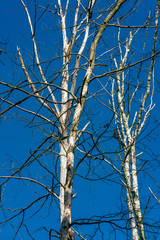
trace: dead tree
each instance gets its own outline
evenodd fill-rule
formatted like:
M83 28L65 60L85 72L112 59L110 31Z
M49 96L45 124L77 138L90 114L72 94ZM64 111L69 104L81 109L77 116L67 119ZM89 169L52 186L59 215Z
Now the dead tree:
M145 240L146 239L144 226L143 221L144 214L141 209L139 193L138 175L137 162L137 157L143 153L137 154L136 151L137 139L143 128L146 123L146 121L155 105L153 104L154 82L154 67L156 47L157 37L157 33L159 10L159 6L157 6L157 10L155 18L155 32L153 40L153 46L150 67L148 71L148 76L145 82L145 91L142 96L139 105L139 109L136 107L134 111L134 99L140 90L140 79L137 79L137 83L135 89L132 93L126 89L130 89L126 86L128 85L126 69L127 65L127 59L131 49L131 44L134 37L137 31L130 31L129 39L126 39L125 53L123 55L120 40L120 28L118 35L118 41L120 57L119 63L118 65L117 60L118 59L114 58L114 62L117 72L114 79L112 77L112 94L111 92L112 101L111 108L113 109L116 129L116 135L114 135L119 142L121 151L122 149L124 154L123 158L119 152L119 159L120 159L122 168L124 181L123 183L126 189L127 201L129 215L132 231L132 239L135 240L141 239ZM147 101L150 96L150 103L147 107Z
M74 239L74 233L72 229L71 220L73 189L73 183L75 172L75 153L76 143L90 123L86 123L80 130L79 125L82 112L84 108L91 78L95 65L95 56L98 44L105 30L110 22L126 0L119 0L110 5L106 11L107 13L98 28L94 33L94 38L90 40L89 31L92 23L91 18L95 1L90 1L88 10L83 6L83 2L77 0L74 15L72 15L73 22L71 27L67 25L67 20L69 12L69 0L62 4L61 0L58 1L54 11L49 9L49 5L46 7L35 5L35 18L33 21L26 1L20 0L26 14L30 30L33 49L33 55L31 58L34 62L32 70L27 64L24 56L19 45L17 51L19 60L19 64L24 73L26 85L18 86L14 87L9 84L1 83L11 89L15 89L28 95L17 102L13 102L3 98L3 102L10 105L0 113L3 114L14 107L18 108L24 112L28 112L34 116L40 118L55 129L55 132L51 132L39 146L17 170L12 173L3 183L4 184L11 179L21 179L33 182L44 188L59 201L60 213L60 232L58 236L61 240L65 240ZM37 23L41 18L45 12L53 14L58 18L60 24L62 39L62 56L54 57L44 69L43 61L41 60L36 32L36 27ZM31 166L35 161L54 177L60 189L60 194L58 194L48 187L34 179L22 177L15 177L15 175L20 173L26 166ZM38 158L50 150L53 145L59 143L59 149L58 156L60 160L59 169L60 167L60 177L48 170L45 166L43 162ZM43 108L44 112L40 112L36 110L29 110L20 106L20 104L31 98L32 96L40 105L40 109ZM48 65L57 58L62 59L61 68L56 73L54 77L52 75L47 79ZM79 65L88 41L90 41L88 60L86 57L84 64ZM54 142L40 152L40 154L37 153L49 140ZM42 14L37 18L37 7L43 10ZM78 75L79 71L84 66L85 69L84 74ZM97 20L102 16L100 15L93 21ZM79 84L78 80L78 76L81 80ZM68 27L71 31L69 35ZM26 211L23 209L20 213ZM78 44L78 51L76 47ZM57 68L55 63L55 69Z

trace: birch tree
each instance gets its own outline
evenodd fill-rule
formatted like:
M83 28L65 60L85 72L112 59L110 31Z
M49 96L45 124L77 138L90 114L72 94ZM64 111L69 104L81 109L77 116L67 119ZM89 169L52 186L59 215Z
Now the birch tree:
M36 160L45 169L44 165L39 159L38 151L49 139L53 139L52 146L55 142L59 142L60 174L60 178L54 176L60 188L60 193L59 195L43 184L34 179L19 177L23 179L33 182L42 186L59 201L60 211L60 234L58 237L62 240L74 239L74 233L71 227L71 215L73 192L73 181L75 172L74 165L76 143L89 124L88 122L82 129L79 129L79 122L85 103L91 76L93 72L95 64L95 55L98 44L105 29L126 0L120 0L108 6L107 13L96 32L93 40L89 40L89 31L92 24L91 18L93 9L96 1L89 1L88 5L78 0L72 17L73 21L70 35L68 31L67 21L70 3L69 0L62 4L61 0L58 0L54 10L49 10L49 5L45 7L38 5L35 0L35 18L33 21L26 1L20 0L25 12L28 22L30 30L33 49L34 70L27 66L19 45L17 48L17 52L19 60L19 64L24 73L25 79L25 86L12 86L6 83L0 83L12 89L16 89L26 94L26 97L14 103L9 101L4 98L2 100L10 105L0 113L2 115L13 107L16 107L35 116L40 118L47 123L52 125L58 129L55 132L50 134L40 145L37 150L33 151L26 161L15 171L3 182L3 185L7 183L9 179L17 179L16 175L28 165L30 165ZM60 22L62 38L62 65L60 70L54 76L46 77L47 66L44 71L43 62L40 57L36 35L36 29L38 20L42 17L45 12L50 12L58 17ZM26 108L22 108L19 104L32 97L40 103L41 108L45 109L47 115L41 114L36 111L30 110ZM89 48L90 53L87 60L84 64L85 68L85 74L78 76L79 71L81 67L80 62L88 40L92 43ZM82 80L79 83L80 92L78 91L77 82L78 77ZM37 7L43 10L41 15L37 16L38 12ZM48 146L40 155L42 155L52 147ZM102 16L100 15L93 21L97 20ZM74 47L78 44L78 50ZM48 113L53 117L49 118ZM57 79L59 83L55 83ZM25 89L26 86L30 88Z
M123 157L121 153L118 154L121 164L122 170L122 174L124 181L122 181L126 189L127 201L129 217L132 231L132 239L135 240L142 239L146 239L144 226L143 219L146 208L143 213L141 206L139 193L138 174L143 165L143 163L139 170L137 168L137 157L142 154L142 152L138 154L136 152L137 141L138 137L142 130L149 116L151 111L155 105L153 102L154 84L154 65L155 61L156 45L158 34L159 2L155 16L155 32L153 37L153 41L152 56L150 62L150 66L148 70L148 74L145 81L145 90L142 95L139 104L139 108L134 106L134 100L138 94L138 90L139 92L141 83L140 74L142 66L142 61L137 75L137 81L135 87L131 91L131 85L129 88L129 84L127 78L128 73L125 70L127 66L127 59L131 50L131 46L133 38L137 34L138 30L134 31L130 31L129 38L126 39L125 51L123 55L120 39L120 34L121 28L119 28L118 36L119 56L120 54L119 65L116 58L114 58L114 62L116 70L115 78L111 78L112 85L111 100L112 98L111 108L113 109L115 122L115 128L113 136L119 143L120 147L120 151L123 151ZM147 101L150 96L150 102L147 106L148 101ZM143 53L145 50L145 41L143 49Z

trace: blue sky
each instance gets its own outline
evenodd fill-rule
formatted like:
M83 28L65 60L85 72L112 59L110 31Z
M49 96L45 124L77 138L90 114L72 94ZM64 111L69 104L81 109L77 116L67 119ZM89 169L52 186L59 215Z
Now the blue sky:
M0 149L0 175L9 175L23 163L30 155L30 151L37 148L46 135L39 129L28 123L29 115L25 115L18 110L14 109L12 111L5 114L5 118L2 118L0 124L1 140ZM29 182L13 180L8 183L2 190L2 194L4 207L12 209L27 206L35 199L43 195L45 196L39 203L27 210L25 216L26 221L25 223L33 234L33 239L40 240L48 239L48 233L41 227L44 226L48 229L54 228L59 230L59 210L57 202L50 197L44 201L46 192L45 190L38 186ZM74 184L74 190L77 195L73 202L73 221L77 218L86 218L94 215L97 216L119 212L122 206L120 200L121 188L119 177L118 175L112 176L112 181L85 181L77 175ZM1 3L0 16L1 23L0 42L0 48L4 49L6 47L12 57L16 57L16 47L19 46L26 57L26 61L30 62L28 55L32 49L28 24L22 7L19 0L8 0ZM160 111L159 90L159 74L155 68L156 88L154 99L156 105L152 112L152 116L148 122L145 131L141 134L138 144L138 153L142 148L144 153L142 158L154 162L148 163L146 170L159 182L159 147L160 143L159 128L158 126L151 136L147 136L143 141L144 136L159 124ZM51 25L49 23L56 20L56 16L50 16L49 21L45 16L36 32L41 40L39 47L44 58L49 54L55 56L54 47L55 35L61 37L54 27L58 27L58 23ZM0 57L0 74L1 80L11 83L17 82L24 79L23 73L19 71L19 67L15 65L3 54ZM104 108L98 102L89 100L85 109L86 114L95 111L91 118L94 130L98 129L100 125L104 124L110 120L112 114L108 112L104 112ZM51 187L52 178L34 164L21 171L21 175L24 176L32 177L47 184ZM0 225L0 240L13 239L15 232L15 227L17 229L22 219L22 215L14 219L7 223ZM149 185L158 195L158 189L155 184L144 171L140 175L140 182L143 181L143 185L139 186L142 196L142 205L144 207L150 194L148 189ZM149 9L154 9L156 1L142 1L142 5L137 10L134 17L125 24L133 24L142 23ZM101 227L104 232L104 236L99 232L93 239L97 240L106 239L121 239L125 236L119 230L115 238L114 232L110 225L106 223ZM135 37L134 48L137 53L134 57L138 59L144 36L144 31L139 35L143 38ZM157 203L152 197L149 205L155 207L151 212L147 211L147 217L152 219L156 218L159 212L159 206L153 206ZM103 38L107 41L111 40L107 47L115 44L116 32L112 33L113 30L107 30ZM110 174L110 170L103 166L99 166L95 161L90 162L102 176ZM54 169L56 164L55 155L43 157L50 169ZM20 232L21 238L18 234L15 239L21 239L25 240L30 239L25 226L22 226ZM89 227L85 226L81 229L77 228L87 239L87 234L93 231L96 226ZM115 146L118 150L118 143L113 139L111 143L108 141L104 147L112 151ZM88 160L78 168L79 173L87 173L88 167ZM37 109L38 105L29 101L21 105L28 107L32 106L32 109ZM44 203L44 207L33 218L32 215ZM90 89L91 93L99 85L92 83ZM109 130L107 137L111 137L114 127L112 126ZM13 93L10 99L15 100L20 96ZM0 209L0 219L5 219L1 208ZM83 115L82 125L87 119L85 112ZM152 38L147 43L148 50L153 39ZM12 215L10 211L6 210L8 218ZM159 63L157 58L156 64L156 68L159 69ZM53 69L53 73L59 67L57 64ZM125 38L127 30L123 30ZM120 10L125 12L125 6ZM92 132L92 125L88 129ZM104 50L99 49L99 54ZM91 171L90 176L95 176ZM77 155L77 159L82 156ZM48 48L47 53L44 51ZM121 218L118 214L117 218ZM143 13L141 11L143 6Z

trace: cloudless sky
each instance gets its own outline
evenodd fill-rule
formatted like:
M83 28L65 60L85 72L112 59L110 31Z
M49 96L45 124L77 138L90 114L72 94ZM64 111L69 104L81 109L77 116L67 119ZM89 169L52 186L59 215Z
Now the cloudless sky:
M0 132L1 136L0 151L0 175L8 175L11 171L7 169L14 169L19 167L26 159L29 155L30 151L39 145L40 141L44 136L37 130L27 127L27 123L21 118L19 122L15 119L19 118L19 112L15 110L14 114L10 115L8 112L6 115L6 119L3 118L0 123ZM101 181L84 183L83 179L77 176L74 183L76 197L73 201L73 219L85 217L90 217L90 214L95 215L104 215L108 213L118 212L120 209L119 197L121 190L120 186L111 182L106 183ZM29 46L30 35L27 21L20 1L16 0L1 1L0 16L1 27L0 30L0 48L10 50L11 55L14 56L17 45L22 49ZM1 191L5 193L3 199L5 207L10 207L9 203L12 202L12 209L18 207L24 207L34 199L34 196L40 196L42 192L46 193L47 192L33 184L20 182L18 184L13 181L10 181L8 186ZM33 208L29 209L25 217L29 223L31 232L35 229L41 227L41 223L48 229L52 228L59 229L59 210L56 204L52 198L50 198L43 210L38 213L35 218L31 218ZM17 67L2 54L0 57L0 78L11 83L15 81L16 82L23 76L22 72L17 72ZM18 227L22 217L22 216L8 223L0 225L0 240L9 240L13 238L15 231L13 226ZM150 147L158 159L160 142L159 130L158 126L151 137L146 139L146 151L152 154L152 153L149 149ZM152 123L156 120L155 126L159 123L160 115L160 101L158 85L156 82L157 92L155 92L154 100L156 105L152 112ZM34 164L32 168L28 167L25 171L22 171L22 175L25 174L33 176L34 175L36 179L41 180L40 175L41 170L36 168ZM104 224L102 228L105 234L104 240L114 239L114 234L109 224ZM34 239L39 240L44 240L48 239L48 234L41 230L34 233ZM148 186L151 186L153 190L157 191L157 189L153 182L147 183L143 185L145 189L141 189L149 195ZM146 1L146 8L154 9L155 7L156 1ZM22 227L21 235L23 240L29 239L26 229ZM147 216L154 218L159 211L158 206L155 213L153 210L153 214ZM82 234L87 234L89 228L84 226ZM153 170L156 172L156 177L160 185L159 176L160 171ZM119 231L116 239L120 240L122 236L120 231ZM155 75L158 82L159 79L159 74L155 69ZM152 129L152 125L148 125L149 127L146 131L146 133ZM140 14L138 16L141 22L144 16ZM151 205L157 204L153 198L151 201ZM99 238L92 238L100 240L104 238L99 234ZM25 193L23 190L23 184L26 184ZM0 208L0 219L3 214ZM104 114L102 117L102 122L105 122L105 117L103 120ZM49 208L49 203L51 203L53 207ZM116 141L113 140L113 144L117 145ZM84 165L79 171L83 171ZM12 98L17 98L13 94ZM16 239L20 239L18 235L17 235ZM147 154L144 157L149 158ZM142 199L146 202L148 199ZM41 200L39 204L43 204ZM156 67L159 67L158 62ZM9 211L7 216L10 216ZM149 177L145 179L148 181ZM28 45L25 45L26 41ZM141 177L143 179L143 173Z

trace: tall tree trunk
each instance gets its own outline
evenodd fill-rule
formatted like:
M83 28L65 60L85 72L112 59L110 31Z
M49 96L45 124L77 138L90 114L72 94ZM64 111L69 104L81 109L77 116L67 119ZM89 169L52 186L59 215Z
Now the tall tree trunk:
M132 239L134 240L138 240L139 238L138 230L137 227L136 220L134 212L132 196L131 185L130 167L130 157L127 152L126 154L128 155L125 158L125 160L123 164L122 165L126 186L127 203L128 208L129 216L132 232Z
M67 166L67 150L68 148L67 139L63 139L65 140L61 141L60 146L60 184L61 182L60 191L60 214L61 224L62 222L64 210L64 187L66 182Z
M75 140L75 136L76 132L72 132L72 130L69 139L69 141L67 155L66 177L65 181L64 192L64 206L63 213L61 221L61 240L73 240L74 238L74 233L71 228L71 209L72 205L73 189L72 182L73 178L74 162L74 152Z
M139 231L139 232L141 239L145 240L144 226L143 225L142 219L142 215L141 211L139 195L138 184L137 170L136 165L135 148L135 145L131 146L131 155L130 153L131 158L131 162L132 182L133 201L134 206L135 210L135 212L137 220L137 224Z

